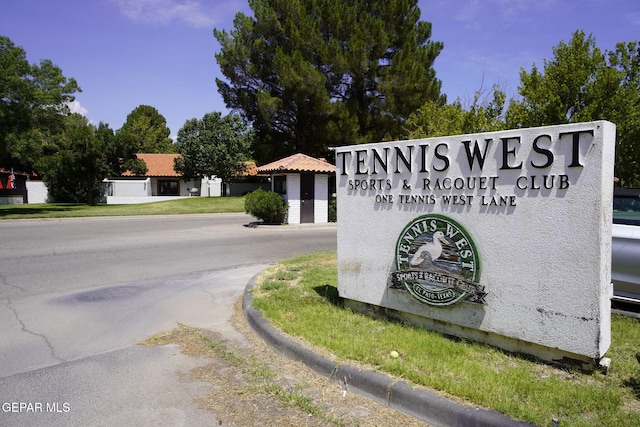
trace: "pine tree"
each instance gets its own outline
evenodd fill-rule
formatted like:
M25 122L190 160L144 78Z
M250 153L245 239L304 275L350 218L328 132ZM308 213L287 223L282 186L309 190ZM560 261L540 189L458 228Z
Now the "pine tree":
M228 107L241 114L252 124L257 136L256 156L258 160L267 161L296 152L317 156L327 155L327 147L403 137L402 122L427 100L442 104L447 100L440 93L441 83L436 77L432 65L442 48L442 43L430 41L432 24L420 21L420 11L415 0L250 0L254 18L238 13L231 31L213 30L223 49L215 56L228 82L217 79L219 90Z

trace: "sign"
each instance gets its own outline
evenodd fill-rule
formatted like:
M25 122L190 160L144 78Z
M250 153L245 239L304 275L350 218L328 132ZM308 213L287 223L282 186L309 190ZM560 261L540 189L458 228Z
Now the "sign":
M610 345L610 262L615 124L603 121L588 123L340 147L336 149L338 224L338 291L350 304L388 308L432 329L482 340L512 350L555 358L599 359Z
M466 231L454 221L446 217L438 215L425 215L412 220L403 230L396 245L396 270L392 275L392 288L405 289L420 302L435 306L449 306L465 300L477 303L484 303L484 287L478 284L480 273L480 258L473 241Z

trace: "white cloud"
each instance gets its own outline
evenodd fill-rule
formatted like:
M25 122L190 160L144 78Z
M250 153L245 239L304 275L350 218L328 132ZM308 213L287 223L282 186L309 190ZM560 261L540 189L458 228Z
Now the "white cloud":
M213 2L215 9L211 7L205 2L201 0L112 0L112 2L118 6L121 12L131 20L136 21L162 25L176 22L180 22L197 28L212 27L218 23L221 17L226 16L229 11L229 9L236 6L236 2L232 1L223 3Z
M67 104L69 108L71 113L76 113L86 117L88 113L88 110L82 106L78 100L75 100Z
M74 114L75 113L79 114L87 118L89 123L93 125L97 125L97 121L88 117L88 110L84 107L81 104L78 100L75 100L72 102L67 103L70 113Z

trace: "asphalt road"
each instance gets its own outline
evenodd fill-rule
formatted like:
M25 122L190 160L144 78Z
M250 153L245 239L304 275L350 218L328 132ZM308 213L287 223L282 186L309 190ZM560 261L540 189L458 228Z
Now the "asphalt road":
M174 384L198 362L182 355L177 347L142 347L135 344L154 334L173 329L178 322L232 336L235 332L228 325L232 305L240 296L250 278L275 262L299 254L336 249L336 225L271 226L247 227L254 219L244 214L204 215L48 220L0 221L0 426L105 425L210 425L211 414L198 409L191 396L197 392L198 383Z

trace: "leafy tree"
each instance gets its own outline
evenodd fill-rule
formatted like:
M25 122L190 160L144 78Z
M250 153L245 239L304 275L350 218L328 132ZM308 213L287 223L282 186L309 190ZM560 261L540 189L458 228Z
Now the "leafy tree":
M610 66L616 69L620 74L621 81L615 98L608 100L615 107L612 111L608 119L617 124L616 165L616 175L620 180L622 186L640 188L640 42L617 43L615 51L609 52L608 57Z
M448 135L454 135L466 133L462 131L465 119L465 112L459 100L457 100L453 103L440 106L433 101L429 101L424 104L414 113L410 115L405 126L409 139L416 139Z
M124 142L120 144L136 147L137 153L175 153L176 149L170 137L170 130L167 126L165 118L153 107L146 105L140 105L133 110L128 116L121 129L117 130L116 137Z
M99 203L103 199L105 190L103 180L110 176L120 176L124 171L131 170L138 173L146 173L146 166L143 161L137 159L131 147L122 146L115 137L114 132L107 124L100 123L97 127L89 123L86 118L78 114L73 114L64 118L64 129L60 134L47 138L47 154L40 157L36 163L36 167L47 187L50 196L54 201L93 204Z
M430 100L422 106L414 113L410 115L406 123L405 128L410 138L420 138L495 131L505 129L504 114L504 107L506 95L495 85L493 91L493 98L487 102L481 102L482 91L476 92L472 105L467 109L463 107L459 99L453 103L440 106Z
M113 130L107 124L100 122L95 131L96 138L103 144L103 154L109 168L109 176L121 176L125 171L130 171L137 175L144 175L148 170L144 161L137 158L136 154L138 150L137 144L132 143L131 138L117 138Z
M105 142L100 138L96 128L88 122L86 118L78 114L73 114L65 118L66 125L63 133L55 138L55 147L51 148L53 152L38 161L37 166L49 191L49 195L56 201L95 204L101 200L104 194L103 179L109 175L109 166L104 155Z
M0 36L0 167L11 168L26 171L33 171L36 163L40 157L47 154L49 150L48 146L64 128L65 118L69 113L68 103L74 100L73 94L81 91L75 80L64 77L60 68L56 66L49 60L42 60L39 65L30 65L26 58L26 53L22 48L15 45L8 37Z
M429 100L441 106L446 100L440 93L441 82L436 79L432 64L442 48L442 43L430 41L431 23L419 21L420 11L415 0L249 0L254 17L238 13L231 32L213 30L222 47L216 58L229 83L217 79L219 90L228 107L242 114L257 132L256 158L265 161L296 152L325 156L327 147L399 137L403 134L402 124L412 112Z
M185 180L201 176L216 176L225 181L244 170L244 161L249 158L253 139L253 133L238 115L231 114L223 117L220 112L206 113L201 120L195 119L188 120L178 133L176 144L180 157L176 159L174 169L182 174Z
M522 97L521 102L513 102L509 107L507 119L509 126L527 127L575 122L589 120L593 109L588 103L596 101L593 96L599 96L594 91L599 83L598 79L607 67L604 54L596 47L594 38L590 36L586 37L584 32L578 31L573 36L569 44L562 42L552 49L555 57L551 60L544 60L544 69L542 73L534 63L530 74L521 69L519 92ZM616 85L610 89L615 89Z
M609 120L617 124L616 153L616 175L624 186L640 186L639 166L637 162L640 156L640 49L638 42L618 43L614 51L604 53L597 48L595 39L581 31L576 31L568 43L561 42L553 49L554 59L545 61L542 72L534 65L530 72L521 69L519 90L521 100L512 100L507 111L507 127L527 127L599 120Z

